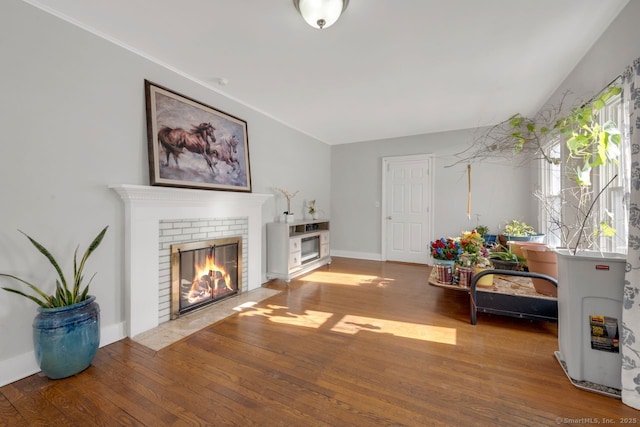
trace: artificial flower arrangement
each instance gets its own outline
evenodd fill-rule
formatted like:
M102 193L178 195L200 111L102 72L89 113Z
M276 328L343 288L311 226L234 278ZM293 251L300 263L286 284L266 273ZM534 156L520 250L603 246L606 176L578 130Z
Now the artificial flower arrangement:
M440 260L447 260L458 261L459 257L463 251L459 239L455 239L450 237L445 238L443 236L442 238L435 240L430 243L431 256L435 259Z
M484 245L484 238L475 229L471 231L463 231L459 239L462 252L459 258L460 264L470 267L472 266L485 268L490 266L491 264L488 258L489 253L487 249Z

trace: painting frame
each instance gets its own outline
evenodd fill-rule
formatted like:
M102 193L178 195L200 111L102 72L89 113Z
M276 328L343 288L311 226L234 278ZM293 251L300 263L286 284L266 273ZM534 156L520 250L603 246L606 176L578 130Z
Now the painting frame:
M150 185L198 189L245 192L252 192L251 183L248 130L246 121L145 79L144 83L145 89L148 156Z

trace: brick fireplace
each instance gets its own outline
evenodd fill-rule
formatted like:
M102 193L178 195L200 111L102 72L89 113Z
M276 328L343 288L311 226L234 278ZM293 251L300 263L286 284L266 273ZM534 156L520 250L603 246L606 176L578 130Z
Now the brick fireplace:
M219 232L229 235L243 235L243 269L241 290L252 290L260 287L264 279L262 275L262 249L263 231L262 206L273 195L249 193L185 189L131 185L111 185L112 189L122 198L124 205L125 248L124 252L125 276L125 313L128 337L133 337L152 328L169 319L170 293L162 282L169 273L162 268L163 246L170 246L169 240L176 241L183 240L192 241L204 235L212 237ZM183 230L177 232L176 224L184 225ZM175 238L180 233L190 236Z

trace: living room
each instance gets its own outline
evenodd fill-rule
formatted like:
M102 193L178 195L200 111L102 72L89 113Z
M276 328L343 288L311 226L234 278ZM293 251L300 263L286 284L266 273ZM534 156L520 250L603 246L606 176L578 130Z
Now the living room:
M446 167L455 161L455 154L467 148L476 132L475 127L345 144L329 145L236 100L209 89L178 70L172 69L20 0L2 2L0 52L5 60L2 88L5 99L2 116L5 139L2 167L2 253L0 271L24 275L34 268L33 252L18 229L50 244L54 252L68 253L107 224L111 227L91 265L99 272L92 288L100 302L103 346L127 337L126 313L125 220L123 202L109 186L126 184L149 185L144 85L145 78L247 121L249 131L252 193L271 195L261 208L262 226L259 284L266 282L265 223L277 220L286 206L276 187L300 192L293 200L293 210L302 217L306 202L312 199L331 222L331 254L336 256L382 260L381 210L375 204L381 202L381 158L426 153L434 155L435 204L433 237L458 234L461 228L476 226L478 218L496 232L503 221L516 217L535 224L535 200L530 196L535 186L535 170L499 163L474 165L472 219L467 218L467 186L466 167ZM566 89L585 96L601 89L640 55L640 41L634 26L640 16L640 3L631 0L606 29L549 99L557 100ZM0 300L0 326L3 344L0 350L0 384L6 384L36 372L30 328L36 310L32 302L5 295ZM508 176L503 189L489 185L496 177ZM34 280L54 281L45 273L33 273Z

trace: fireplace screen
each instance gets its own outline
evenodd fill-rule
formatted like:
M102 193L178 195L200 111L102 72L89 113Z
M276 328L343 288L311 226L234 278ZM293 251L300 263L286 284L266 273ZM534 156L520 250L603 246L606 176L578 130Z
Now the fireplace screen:
M234 237L208 241L171 245L171 319L175 319L181 315L203 307L209 304L237 294L240 288L242 270L241 266L242 252L242 237Z

